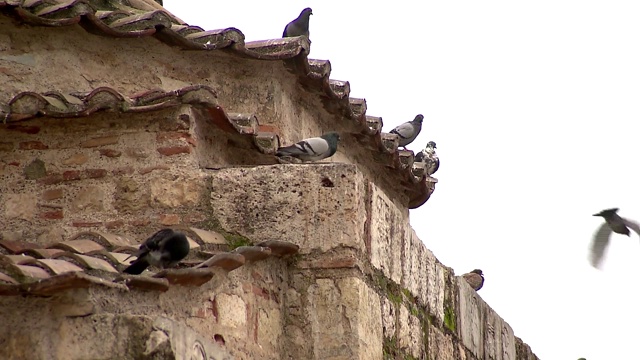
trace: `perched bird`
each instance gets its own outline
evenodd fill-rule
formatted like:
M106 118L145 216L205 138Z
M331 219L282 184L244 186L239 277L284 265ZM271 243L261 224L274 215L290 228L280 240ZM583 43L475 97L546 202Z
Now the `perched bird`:
M399 136L399 146L403 147L406 151L406 146L415 140L421 130L422 124L424 117L422 114L418 114L412 121L403 123L392 130L390 133L395 134Z
M302 161L318 161L330 157L335 154L340 138L339 134L336 132L330 132L318 137L304 139L292 145L285 147L281 147L276 151L276 156L280 157L287 156L296 158Z
M640 227L637 223L621 217L617 214L618 208L612 208L603 210L592 216L600 216L604 218L605 222L598 229L593 238L591 246L590 262L593 267L598 268L601 263L604 252L608 244L610 236L612 232L625 235L630 236L629 227L637 234L640 235Z
M476 269L468 273L462 275L462 276L472 288L476 291L480 290L483 286L484 281L484 277L481 269Z
M285 28L283 34L283 38L288 37L305 36L309 39L309 25L310 15L312 15L312 8L305 8L296 19L288 23Z
M147 267L151 265L163 268L175 266L177 263L188 255L190 248L189 243L185 235L168 228L165 228L155 233L141 244L138 251L127 258L125 261L130 257L134 256L138 257L124 271L124 273L133 274L141 274Z
M419 152L415 157L414 161L419 162L425 162L427 175L430 176L438 170L439 166L439 159L435 151L436 147L436 143L432 141L429 141L425 149Z

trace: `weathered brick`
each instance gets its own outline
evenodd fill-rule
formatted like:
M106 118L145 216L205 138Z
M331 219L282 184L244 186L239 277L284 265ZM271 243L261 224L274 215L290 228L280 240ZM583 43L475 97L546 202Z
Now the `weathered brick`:
M93 138L82 143L81 146L86 148L102 146L109 145L117 144L119 137L117 136L104 136L106 137L101 137Z
M113 221L105 222L104 225L107 229L112 229L121 227L125 224L123 220L117 220Z
M132 226L141 227L146 226L150 224L150 220L146 219L136 219L129 221L129 223Z
M56 189L51 189L43 191L42 195L42 199L46 201L48 201L58 199L63 197L64 195L64 191L61 187Z
M87 169L84 171L87 177L92 179L105 177L107 173L107 170L105 169Z
M196 140L192 137L190 133L184 132L159 132L161 133L157 133L156 140L161 143L166 141L173 140L179 140L181 139L194 146L196 145Z
M80 180L81 178L81 172L77 170L69 170L63 172L62 176L65 181L69 181Z
M60 183L64 181L65 180L62 174L52 174L38 180L38 183L45 185L51 185Z
M168 170L171 168L167 165L161 164L162 165L157 165L143 168L139 169L138 172L143 175L147 174L155 170Z
M163 147L157 148L157 151L161 154L165 156L171 156L184 153L191 153L191 147L189 146L169 146L167 147Z
M52 210L54 211L43 212L39 214L40 219L54 220L59 219L63 219L64 217L63 210Z
M40 141L25 141L27 142L23 142L19 143L19 148L22 150L44 150L49 148L49 147Z
M137 148L127 148L125 151L126 155L133 158L142 159L149 157L149 153L143 149L139 148L135 147Z
M102 226L102 222L98 222L82 221L73 221L72 224L72 226L77 227L98 227Z
M99 152L101 156L104 156L112 158L120 157L122 154L122 152L114 149L106 148L108 149L100 149Z
M205 220L206 220L206 216L204 214L198 213L191 213L184 216L183 217L183 222L193 224L201 222Z
M12 161L12 162L7 163L7 165L16 166L16 167L20 166L20 162L16 161Z
M19 125L11 124L6 127L7 130L15 131L28 134L36 134L40 132L41 128L38 126Z
M85 163L90 159L87 155L81 153L77 153L73 155L62 161L62 164L67 165L81 165Z
M0 142L0 152L8 152L13 151L14 147L14 143L10 142Z
M160 224L167 226L174 225L176 225L180 223L180 217L176 214L165 214L161 215L159 220Z
M134 170L135 169L131 166L123 166L125 167L120 167L113 170L112 169L112 174L117 176L120 175L128 175L133 174Z
M159 123L160 130L167 131L188 130L190 126L190 116L187 114L182 114L175 118L168 118L162 119Z

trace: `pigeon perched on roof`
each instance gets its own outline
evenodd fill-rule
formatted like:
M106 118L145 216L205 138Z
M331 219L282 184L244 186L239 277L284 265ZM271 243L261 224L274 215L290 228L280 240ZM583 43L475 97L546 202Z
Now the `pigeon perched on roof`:
M604 218L605 222L598 229L593 238L591 246L590 262L593 267L598 268L601 263L605 250L608 245L610 236L612 232L624 235L630 236L630 227L636 234L640 235L640 226L636 223L630 220L621 217L617 214L618 208L612 208L603 210L592 216L600 216Z
M283 34L283 38L288 37L305 36L309 39L309 25L310 15L312 15L312 8L305 8L296 19L288 23L285 28Z
M462 275L462 276L472 288L476 291L480 290L483 286L484 281L484 277L481 269L474 269L474 270L468 273Z
M166 228L157 232L148 238L144 243L140 245L139 250L127 258L134 256L138 257L122 272L136 275L142 273L147 267L151 265L163 268L171 267L177 265L177 263L188 255L190 248L189 243L185 235L168 228Z
M318 137L304 139L292 145L285 147L281 147L276 151L276 156L281 157L286 156L296 158L304 162L317 161L330 157L335 154L340 138L339 134L336 132L330 132Z
M422 123L424 117L422 114L418 114L412 121L403 123L392 130L390 133L395 134L399 136L399 146L403 147L406 151L406 146L413 142L421 131Z
M436 172L439 168L439 159L435 151L436 147L436 143L432 141L429 141L425 149L421 151L415 156L414 161L417 162L424 162L426 166L425 168L428 176L430 176Z

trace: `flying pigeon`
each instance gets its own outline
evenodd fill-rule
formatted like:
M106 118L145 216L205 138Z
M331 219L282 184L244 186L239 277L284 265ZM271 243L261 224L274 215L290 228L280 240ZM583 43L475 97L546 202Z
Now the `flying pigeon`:
M609 239L612 232L625 235L630 236L629 228L639 235L640 235L640 227L637 223L621 217L617 214L618 208L613 208L604 210L592 216L600 216L604 218L605 222L599 228L595 234L592 241L590 259L592 267L598 268L602 260L605 249L608 245Z
M305 8L296 19L288 23L284 30L283 34L283 38L288 37L305 36L309 39L309 25L310 15L312 15L312 8Z
M439 159L435 151L436 147L436 143L432 141L429 141L425 149L419 152L415 157L414 161L419 162L425 162L427 175L430 176L436 172L439 168Z
M292 145L285 147L281 147L276 151L276 156L280 157L287 156L296 158L302 161L318 161L330 157L335 154L340 138L339 134L336 132L330 132L318 137L310 138L302 140Z
M390 133L395 134L399 136L399 146L403 147L406 151L406 146L413 142L421 131L422 123L424 117L422 114L418 114L412 121L403 123L392 130Z
M472 288L476 291L480 290L483 286L484 281L484 277L481 269L476 269L468 273L462 275L462 276Z
M189 243L185 235L168 228L166 228L157 232L147 239L144 243L140 245L139 250L124 260L126 261L129 257L135 256L138 257L123 271L125 273L137 275L142 273L147 267L151 265L163 268L175 266L177 263L188 255L190 248Z

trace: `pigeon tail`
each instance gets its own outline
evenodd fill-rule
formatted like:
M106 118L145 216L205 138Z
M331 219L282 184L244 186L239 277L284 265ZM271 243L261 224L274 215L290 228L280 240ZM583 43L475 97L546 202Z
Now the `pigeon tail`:
M123 272L128 274L137 275L141 274L149 265L149 263L143 258L137 258L131 265L126 268Z

